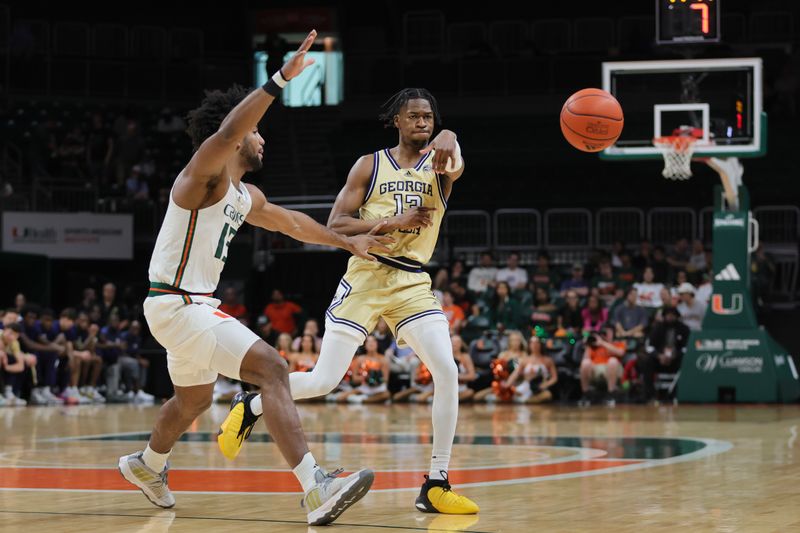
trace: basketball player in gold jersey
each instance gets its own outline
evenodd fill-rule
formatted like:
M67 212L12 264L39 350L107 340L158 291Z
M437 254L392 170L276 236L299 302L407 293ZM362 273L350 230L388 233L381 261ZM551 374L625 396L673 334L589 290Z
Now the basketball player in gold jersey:
M409 344L431 372L435 387L433 403L433 448L430 469L416 502L417 509L424 512L455 514L475 514L479 507L466 497L455 494L449 485L447 473L458 413L458 370L454 361L447 320L438 301L432 294L430 276L421 269L434 252L439 229L454 182L462 175L464 167L455 133L444 129L431 141L434 128L440 121L436 99L426 89L404 89L388 100L381 118L387 126L399 131L399 145L360 157L351 170L346 184L337 197L328 222L330 228L347 235L354 235L370 230L379 220L386 220L380 232L395 237L388 254L373 254L377 263L353 257L326 314L326 326L319 359L312 373L290 373L290 389L294 399L322 396L335 388L345 374L356 350L382 316L394 331L397 338ZM243 393L235 397L228 417L221 427L218 442L224 455L232 459L238 454L244 440L262 412L260 395Z

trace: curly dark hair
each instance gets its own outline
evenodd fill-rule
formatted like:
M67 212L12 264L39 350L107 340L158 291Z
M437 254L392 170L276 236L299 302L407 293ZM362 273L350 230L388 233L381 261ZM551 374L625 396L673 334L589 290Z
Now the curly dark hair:
M187 116L187 133L192 141L193 147L196 151L205 140L218 131L222 122L229 112L249 94L250 90L237 84L235 84L223 92L222 90L205 91L205 97L199 107L189 112Z
M421 88L405 88L398 92L387 100L382 106L383 112L379 115L379 119L384 123L384 127L394 127L394 116L398 114L401 108L408 103L409 100L416 99L423 99L428 101L434 116L434 122L437 126L441 124L441 117L439 111L438 104L435 98L427 89Z

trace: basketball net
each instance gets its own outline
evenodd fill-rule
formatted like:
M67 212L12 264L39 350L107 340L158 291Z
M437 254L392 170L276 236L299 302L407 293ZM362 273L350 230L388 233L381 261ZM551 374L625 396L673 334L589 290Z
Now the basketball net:
M670 136L657 137L653 139L653 144L661 153L664 159L664 168L662 172L662 176L668 179L675 180L684 180L688 179L692 176L691 165L691 161L697 139L695 137L686 135L674 135Z

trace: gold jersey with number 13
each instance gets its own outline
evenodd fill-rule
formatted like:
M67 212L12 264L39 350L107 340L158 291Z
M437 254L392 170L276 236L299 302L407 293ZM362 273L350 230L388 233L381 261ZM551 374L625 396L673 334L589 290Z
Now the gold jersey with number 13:
M386 259L409 267L415 263L424 265L430 260L435 248L442 219L447 206L445 195L440 178L432 169L431 163L435 150L423 155L414 167L401 168L387 148L375 153L371 181L359 214L362 220L378 220L400 214L411 208L420 207L435 208L431 213L432 226L396 230L391 234L397 241L390 245L391 253Z

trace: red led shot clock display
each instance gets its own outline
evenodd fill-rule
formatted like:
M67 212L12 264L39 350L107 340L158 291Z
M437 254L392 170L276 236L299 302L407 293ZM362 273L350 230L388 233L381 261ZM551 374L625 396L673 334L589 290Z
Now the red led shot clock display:
M656 0L656 40L658 44L675 44L688 43L719 42L720 38L719 23L719 5L721 0Z

